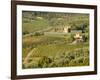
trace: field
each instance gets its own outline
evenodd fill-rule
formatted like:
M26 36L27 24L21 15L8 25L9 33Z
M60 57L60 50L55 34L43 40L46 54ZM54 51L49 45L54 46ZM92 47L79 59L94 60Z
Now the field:
M38 68L63 67L70 67L75 66L73 67L82 66L89 66L89 15L87 14L69 13L62 13L38 12L27 11L23 11L22 18L22 35L23 33L22 42L22 63L23 63L22 67L23 69L34 68Z

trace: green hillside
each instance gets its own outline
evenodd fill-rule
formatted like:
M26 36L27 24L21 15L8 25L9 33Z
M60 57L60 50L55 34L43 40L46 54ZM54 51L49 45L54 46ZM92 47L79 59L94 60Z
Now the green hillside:
M47 12L39 12L27 11L23 11L22 14L22 31L23 35L22 40L22 57L23 69L34 68L39 68L62 67L66 67L75 66L73 67L82 66L89 66L89 16L88 14L70 13L65 13ZM78 39L77 37L78 35Z

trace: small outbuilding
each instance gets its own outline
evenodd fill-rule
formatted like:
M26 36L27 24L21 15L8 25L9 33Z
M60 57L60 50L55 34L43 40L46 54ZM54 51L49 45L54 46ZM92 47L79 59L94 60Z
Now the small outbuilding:
M73 43L83 42L83 38L82 35L81 35L78 33L76 33L74 37L74 42Z

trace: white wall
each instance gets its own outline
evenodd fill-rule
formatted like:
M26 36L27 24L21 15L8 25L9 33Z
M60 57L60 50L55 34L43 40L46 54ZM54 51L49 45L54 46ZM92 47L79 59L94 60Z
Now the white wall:
M11 56L11 51L10 53L11 49L10 47L11 41L10 43L11 38L10 40L11 36L10 37L11 33L11 19L10 19L11 17L10 6L11 8L10 4L10 0L0 0L0 80L10 80L10 69L11 65L10 67L11 63L10 64L11 60L10 62ZM99 50L100 44L100 35L99 37L100 31L99 32L100 28L99 25L100 27L99 21L100 23L100 14L99 16L100 12L100 0L33 0L31 1L36 1L51 2L63 3L67 3L82 4L89 4L93 5L97 4L98 6L98 50L99 48L98 53L98 67L100 67L100 61L99 63L100 59L100 54L99 54L100 52L100 48ZM100 80L100 68L98 68L98 75L81 76L66 77L52 78L48 78L36 79L32 79L35 80Z

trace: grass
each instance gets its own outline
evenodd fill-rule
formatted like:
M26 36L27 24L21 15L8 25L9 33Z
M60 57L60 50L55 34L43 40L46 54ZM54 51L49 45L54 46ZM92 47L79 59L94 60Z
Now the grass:
M40 20L30 21L27 23L23 23L22 27L23 25L23 32L27 31L29 33L39 30L44 29L42 28L47 28L48 26L48 21L47 21L43 19L44 20Z
M44 68L51 67L64 67L79 66L88 66L89 64L89 56L88 47L78 49L78 50L73 48L73 50L68 52L68 50L64 52L61 51L64 49L61 49L61 47L55 49L54 51L48 51L52 49L49 49L46 47L47 50L44 52L45 51L40 52L37 50L35 51L39 52L34 54L36 55L31 55L29 59L34 59L32 60L26 64L23 65L27 66L23 68L42 68L46 67ZM52 52L57 52L56 54L53 54L54 53ZM52 54L51 54L47 52L51 52ZM62 50L59 50L58 49L60 49ZM46 51L46 54L43 53L45 53ZM56 50L56 49L58 50L56 51ZM41 54L38 54L39 53Z
M50 44L48 45L43 45L45 46L41 45L43 46L38 46L33 54L33 56L50 56L48 57L53 56L60 55L64 52L69 52L74 51L74 50L79 48L83 48L83 46L87 47L89 45L87 44L82 44L84 45L80 44L75 45L61 44Z
M73 67L80 66L89 66L89 28L88 30L89 24L89 16L84 14L68 14L54 13L51 14L47 13L40 13L35 15L35 12L33 12L34 14L27 12L27 15L29 16L25 17L26 13L23 12L24 16L23 18L22 19L22 30L23 34L22 43L22 51L23 65L23 69L32 68L45 68L50 67L68 67L75 66ZM85 42L81 42L74 44L73 43L74 40L73 37L76 33L80 33L81 35L85 35L87 39ZM60 32L55 32L55 28L63 27L67 27L65 26L71 26L72 32L68 33ZM86 32L82 33L82 30L80 30L85 23L86 26L85 31ZM25 61L26 59L26 63ZM32 18L34 19L31 19Z
M63 36L58 36L60 34L56 34L57 36L51 36L51 33L50 35L48 34L49 35L39 36L31 36L27 38L24 38L23 42L25 43L22 45L26 45L26 49L24 46L23 50L24 49L27 51L25 52L24 50L23 55L23 59L24 61L25 57L27 57L29 51L30 52L31 50L35 48L35 49L31 55L30 55L28 59L28 63L26 64L22 64L25 66L22 68L41 68L46 67L44 68L49 67L58 67L63 66L61 67L66 66L66 67L73 66L85 66L87 65L88 67L89 63L89 43L87 42L83 43L73 44L70 42L70 43L66 40L69 38L70 35L68 35L70 34L66 35L68 38L64 38L65 36L61 37ZM28 51L27 49L27 45L30 45L31 47L34 46L36 47L30 48L30 50ZM45 56L46 60L44 58ZM51 61L51 63L48 62ZM59 65L60 64L62 65Z

